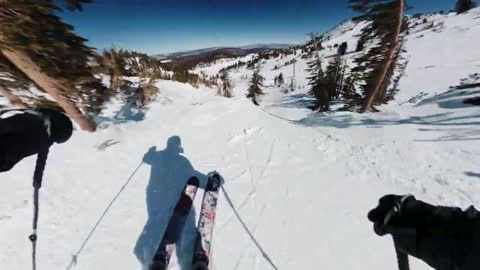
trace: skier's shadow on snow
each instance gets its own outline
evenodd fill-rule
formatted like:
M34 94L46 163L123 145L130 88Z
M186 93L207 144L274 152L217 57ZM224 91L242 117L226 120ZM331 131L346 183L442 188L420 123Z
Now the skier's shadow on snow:
M174 208L185 185L190 177L195 176L199 178L201 187L205 186L207 180L207 176L195 170L189 160L181 154L183 150L180 137L174 136L168 139L167 146L164 150L157 151L155 146L150 148L148 152L144 155L144 163L151 165L151 173L149 182L146 191L146 199L148 219L138 239L134 249L134 253L144 269L148 269L153 257L165 231ZM176 249L178 262L182 270L190 270L193 257L193 251L196 229L194 208L193 207L187 219Z

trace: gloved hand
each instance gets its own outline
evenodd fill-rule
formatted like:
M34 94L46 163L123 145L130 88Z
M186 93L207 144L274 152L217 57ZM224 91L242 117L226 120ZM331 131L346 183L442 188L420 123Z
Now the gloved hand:
M473 261L478 257L479 247L478 243L480 232L479 221L480 215L472 215L472 209L464 213L460 208L450 207L434 206L418 200L411 196L388 195L381 198L377 207L368 213L368 218L374 225L374 230L377 235L382 236L388 234L392 235L397 250L422 260L437 270L469 270L480 269L480 264Z
M407 226L407 220L398 218L400 217L405 207L407 200L411 200L415 201L415 197L408 195L403 196L395 195L386 195L379 200L379 205L374 209L369 212L368 217L369 220L374 223L374 230L377 235L382 236L392 232L395 227L394 225L405 227Z
M5 157L5 153L0 153L0 173L2 172L6 172L12 169L15 165L20 159L18 160L14 160L8 159ZM0 150L1 152L1 148Z

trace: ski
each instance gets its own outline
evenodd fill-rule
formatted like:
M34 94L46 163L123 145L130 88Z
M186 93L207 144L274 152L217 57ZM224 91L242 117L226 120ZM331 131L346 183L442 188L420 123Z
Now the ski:
M209 177L203 201L197 230L197 238L195 244L193 263L192 270L208 270L209 268L210 260L211 244L216 211L217 204L221 182L220 174L216 173Z
M187 217L189 213L197 192L199 185L199 180L195 177L191 177L185 187L184 191L181 195L165 232L161 242L154 256L153 261L150 267L150 270L166 270L169 264L171 258L176 247L176 243L183 228Z

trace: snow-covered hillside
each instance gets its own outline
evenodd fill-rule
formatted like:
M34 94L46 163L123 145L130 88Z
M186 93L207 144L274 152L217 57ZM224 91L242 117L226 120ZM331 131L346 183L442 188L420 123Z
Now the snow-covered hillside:
M215 89L200 88L169 81L159 82L161 94L142 118L125 117L124 121L108 120L121 109L112 105L104 114L100 131L93 134L78 131L69 142L52 148L41 193L41 211L38 248L38 269L141 269L141 262L151 259L153 248L160 240L179 193L191 174L199 175L204 185L206 173L217 170L226 180L220 197L214 236L212 269L264 270L271 269L393 269L397 266L391 238L377 238L365 215L376 205L379 198L387 193L414 194L417 198L436 204L464 207L471 205L480 206L480 147L479 108L462 104L463 99L480 93L480 88L448 88L456 85L480 82L480 51L476 48L480 40L480 8L463 15L437 15L427 17L436 27L422 30L420 23L407 37L403 57L409 61L398 87L400 91L393 103L380 107L382 112L361 115L347 112L321 114L308 111L306 61L298 55L264 61L260 70L266 78L264 99L259 108L244 96L251 71L243 68L230 72L235 85L233 99L214 96ZM10 172L1 174L0 211L0 269L29 269L31 245L27 238L30 232L32 212L31 183L35 158L28 158ZM199 199L188 220L172 269L190 270L195 221L199 208ZM359 32L358 25L331 35L321 55L324 59L335 53L334 44L349 41L349 52L356 47L355 33ZM286 94L273 84L273 78L281 72L288 77L293 71L293 65L283 66L296 57L297 91ZM196 70L211 75L237 60L223 62ZM173 136L179 136L184 153L179 153L166 146ZM147 208L164 216L152 226L148 221ZM424 270L431 269L420 261L413 260L411 269ZM158 194L158 200L146 202L146 192ZM141 162L146 154L155 158L149 165Z

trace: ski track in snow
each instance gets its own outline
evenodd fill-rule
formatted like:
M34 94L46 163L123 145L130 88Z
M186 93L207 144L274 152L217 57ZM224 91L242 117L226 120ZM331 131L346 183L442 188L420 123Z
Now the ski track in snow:
M134 253L134 248L148 218L145 199L152 168L145 164L134 171L153 145L161 152L171 136L180 136L184 151L183 155L194 169L204 175L214 170L220 171L225 181L219 200L213 246L212 269L278 270L323 268L332 269L392 269L397 266L391 238L376 237L366 215L386 193L410 194L434 204L467 207L471 205L480 206L480 137L478 108L460 103L464 98L478 95L479 89L449 90L449 86L459 85L461 80L479 71L480 55L476 47L480 41L479 7L464 15L433 15L426 18L434 23L434 29L419 28L423 37L417 38L419 32L407 36L404 55L409 61L399 85L400 92L394 101L381 107L381 113L360 115L346 112L320 114L310 112L304 105L307 88L306 59L297 58L297 91L286 95L277 87L266 87L261 107L256 107L244 97L250 71L243 68L230 72L235 84L234 97L229 99L214 96L215 90L168 81L160 81L161 94L145 113L144 119L116 119L121 109L113 100L104 114L101 127L95 135L77 131L69 143L52 147L41 195L38 252L38 269L66 269L75 253L85 244L71 270L111 268L122 269L142 269ZM0 269L30 269L30 243L26 237L30 232L32 212L31 181L35 160L32 156L9 172L0 175L3 187L0 196ZM321 57L335 54L332 45L347 41L351 50L362 26L346 22L330 33ZM260 67L268 86L280 71L289 79L292 65L273 71L273 67L291 60L294 56L266 61ZM156 189L170 199L163 200L165 209L171 209L178 198L174 192L183 188L184 183L172 183L165 179L157 179L160 184ZM191 219L184 230L185 239L192 238L203 192L199 191ZM239 60L229 59L195 71L213 75ZM411 269L424 270L431 269L419 260L411 259ZM182 258L191 256L185 242L180 244ZM88 239L88 235L111 202L111 207ZM175 256L170 270L191 270L181 268ZM161 213L163 226L168 223L168 213ZM162 232L160 227L159 235L149 240L159 243ZM131 174L128 185L121 189ZM183 166L175 170L181 174Z

